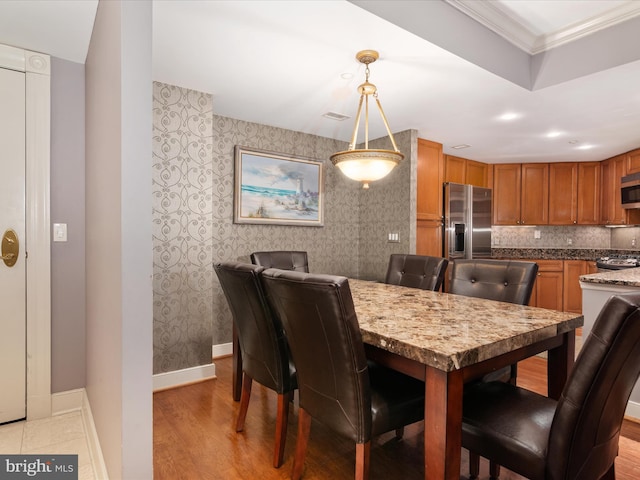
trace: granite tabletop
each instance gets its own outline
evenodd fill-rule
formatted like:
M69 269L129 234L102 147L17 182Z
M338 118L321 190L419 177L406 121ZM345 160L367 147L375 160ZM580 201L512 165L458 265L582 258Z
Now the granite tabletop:
M445 371L452 371L508 352L580 327L583 323L582 315L456 295L397 286L363 280L349 279L354 304L364 342Z
M631 268L606 272L604 273L600 272L581 276L579 278L581 282L605 285L616 285L623 286L640 287L640 267L638 268Z

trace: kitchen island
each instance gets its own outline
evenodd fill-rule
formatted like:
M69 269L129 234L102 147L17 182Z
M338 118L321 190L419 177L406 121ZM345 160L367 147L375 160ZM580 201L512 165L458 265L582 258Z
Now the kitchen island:
M580 276L580 284L582 291L582 298L584 322L582 335L585 340L592 328L598 315L609 298L614 295L633 292L640 292L640 268L631 268L627 269L611 271L604 273L596 273ZM640 420L640 387L638 383L632 392L626 411L626 415Z

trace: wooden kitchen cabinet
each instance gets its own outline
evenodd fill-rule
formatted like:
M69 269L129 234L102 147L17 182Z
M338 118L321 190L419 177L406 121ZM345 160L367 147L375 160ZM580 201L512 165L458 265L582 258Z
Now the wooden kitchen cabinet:
M582 291L579 282L579 277L588 273L588 268L587 261L583 260L564 260L563 265L563 311L582 314Z
M416 255L442 256L442 226L443 202L444 162L442 144L423 139L418 139L417 158L417 208Z
M566 225L577 224L577 202L578 180L578 166L576 162L570 163L552 163L549 167L549 189L550 193L549 204L549 225Z
M549 225L593 225L600 224L600 189L601 185L600 176L601 167L600 162L573 162L569 163L549 163Z
M480 187L491 188L491 179L492 165L472 160L445 154L445 182L450 182L464 184L468 184Z
M538 265L538 272L531 298L530 305L550 309L562 311L563 307L563 260L535 260Z
M626 174L639 173L640 171L640 149L636 149L625 154L626 158Z
M623 209L621 203L621 178L628 174L627 169L627 154L621 154L601 162L601 193L600 216L600 224L607 225L629 225L640 224L640 210L636 209Z
M577 223L580 225L596 225L600 223L600 205L601 193L600 189L601 185L601 167L600 162L579 162L578 167L577 211Z
M544 225L548 223L549 215L549 165L545 163L535 164L494 164L493 175L493 224L498 225Z

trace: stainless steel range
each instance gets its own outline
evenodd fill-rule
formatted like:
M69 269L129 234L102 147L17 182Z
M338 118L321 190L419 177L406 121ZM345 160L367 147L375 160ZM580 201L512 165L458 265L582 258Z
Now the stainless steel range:
M598 272L603 272L633 268L640 266L640 255L611 255L611 256L599 258L596 262Z

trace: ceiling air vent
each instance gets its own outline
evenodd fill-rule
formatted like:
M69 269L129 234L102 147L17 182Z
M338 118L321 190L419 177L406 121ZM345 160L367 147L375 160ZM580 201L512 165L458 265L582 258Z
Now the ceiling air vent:
M346 119L351 118L347 115L346 115L334 112L328 112L322 115L322 116L333 120L342 121Z
M467 144L461 144L459 145L453 146L450 148L457 149L463 149L468 148L471 146Z

